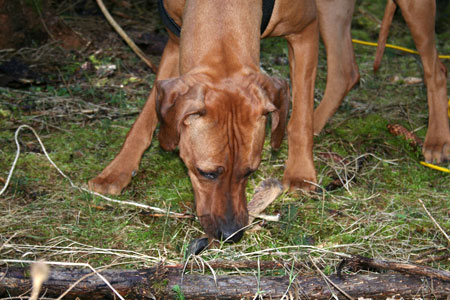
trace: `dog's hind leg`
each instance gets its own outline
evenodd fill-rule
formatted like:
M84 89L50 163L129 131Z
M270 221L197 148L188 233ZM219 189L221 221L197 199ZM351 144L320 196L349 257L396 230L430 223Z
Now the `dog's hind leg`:
M104 194L111 194L115 195L120 193L124 187L128 185L133 175L138 169L142 155L149 146L152 140L153 133L156 127L158 120L155 107L156 97L156 89L154 86L140 114L127 135L124 143L119 153L109 165L96 177L89 181L89 188L94 191ZM171 36L164 50L156 78L158 80L179 76L179 45L175 38Z
M343 1L333 0L317 0L320 34L325 45L327 57L327 81L324 96L320 104L314 111L314 134L318 135L321 131L330 117L335 113L345 96L350 90L359 80L359 73L354 54L351 38L351 22L354 8L355 0L347 0Z

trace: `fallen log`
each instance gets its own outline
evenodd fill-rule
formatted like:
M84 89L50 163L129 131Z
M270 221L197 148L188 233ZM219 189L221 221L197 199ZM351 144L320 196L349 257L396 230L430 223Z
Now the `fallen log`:
M111 269L100 272L125 299L175 299L177 287L186 299L238 299L247 298L251 299L256 295L260 295L265 298L279 299L284 295L288 295L293 299L329 299L335 295L341 299L345 299L341 291L355 299L359 298L382 299L395 296L405 299L414 299L421 298L446 299L450 292L450 282L416 275L398 274L347 275L341 276L333 275L328 277L339 289L335 288L326 281L324 277L298 277L290 280L289 276L277 277L263 276L259 279L254 276L234 276L226 275L222 276L200 275L182 274L181 270L161 265L156 267L142 270L123 270ZM63 299L117 299L108 286L96 275L88 269L60 268L52 268L48 280L44 282L41 293L45 293L46 297L58 297L72 287L70 291L65 295ZM0 296L16 296L28 293L32 284L28 268L10 267L0 269Z

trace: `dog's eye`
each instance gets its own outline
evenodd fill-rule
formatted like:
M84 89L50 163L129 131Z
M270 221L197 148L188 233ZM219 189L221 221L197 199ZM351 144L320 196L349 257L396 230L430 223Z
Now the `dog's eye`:
M214 172L207 172L200 170L202 169L197 168L198 171L200 175L207 179L211 180L215 180L219 175L219 172L218 171Z

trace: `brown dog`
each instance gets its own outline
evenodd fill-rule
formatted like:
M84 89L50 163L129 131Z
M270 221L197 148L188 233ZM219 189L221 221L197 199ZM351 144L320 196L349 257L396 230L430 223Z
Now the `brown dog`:
M313 143L313 95L318 53L318 25L314 0L275 0L271 20L261 35L262 0L224 1L166 0L164 5L170 17L182 28L180 38L169 32L169 39L162 57L155 85L140 115L131 129L119 154L98 176L89 182L90 189L101 193L118 194L130 182L132 175L138 168L142 154L149 145L159 117L160 122L159 141L164 150L172 150L178 146L180 155L187 167L194 190L197 214L202 225L210 237L239 241L248 222L247 203L245 193L247 178L259 166L264 140L266 119L270 112L272 119L272 147L279 148L284 135L290 96L287 82L260 73L260 37L283 36L288 40L291 71L293 106L288 128L289 153L284 176L284 186L291 188L313 189L309 182L316 182L312 151Z
M436 5L434 0L413 1L405 0L387 0L387 5L385 15L380 33L379 44L385 44L389 26L397 4L400 7L404 18L410 30L423 64L425 81L427 86L427 92L429 112L429 124L423 148L423 153L426 161L430 162L434 161L438 163L450 159L450 132L447 106L446 68L439 60L435 44L435 35L434 30ZM326 88L323 100L314 112L314 134L319 134L329 118L333 115L348 92L357 82L359 78L358 68L356 64L352 45L350 28L355 0L338 1L316 0L319 14L320 32L326 47L328 71ZM383 50L379 48L374 69L378 68Z
M248 176L258 167L262 151L267 114L272 113L272 148L279 148L284 134L289 102L289 91L287 82L263 75L259 69L259 39L270 36L284 36L288 42L292 89L292 113L288 126L288 156L283 181L285 188L311 190L316 179L312 153L313 132L318 134L340 104L347 93L359 79L359 75L351 43L350 26L355 0L316 0L319 19L316 18L316 6L313 0L276 0L269 24L263 33L259 32L262 12L261 0L225 1L166 0L163 5L175 23L182 27L181 39L169 32L169 39L163 54L155 85L140 115L131 129L119 154L98 176L89 182L89 188L101 193L118 194L130 181L133 173L137 171L142 154L150 144L159 117L160 123L159 142L164 149L171 150L178 146L189 173L194 190L197 214L202 225L210 237L238 241L242 236L242 229L248 222L245 188ZM422 4L406 5L407 0L398 0L399 5L406 8L405 17L412 28L413 35L424 62L430 108L430 124L424 150L426 160L440 160L449 158L450 133L445 108L445 87L434 44L434 8L431 1L418 1ZM327 86L323 101L313 114L313 92L317 63L319 22L327 52L328 62ZM421 5L428 5L425 11Z

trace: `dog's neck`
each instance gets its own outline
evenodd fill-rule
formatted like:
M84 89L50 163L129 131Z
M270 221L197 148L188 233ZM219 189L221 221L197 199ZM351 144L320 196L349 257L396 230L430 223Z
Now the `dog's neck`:
M187 0L183 16L180 46L180 75L191 73L202 73L208 75L213 79L221 79L232 76L238 73L244 73L259 72L260 38L260 30L262 10L256 8L261 8L261 0L229 1L195 1Z

